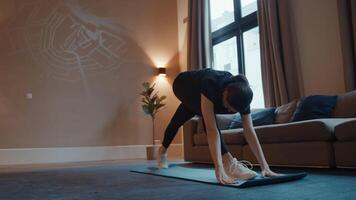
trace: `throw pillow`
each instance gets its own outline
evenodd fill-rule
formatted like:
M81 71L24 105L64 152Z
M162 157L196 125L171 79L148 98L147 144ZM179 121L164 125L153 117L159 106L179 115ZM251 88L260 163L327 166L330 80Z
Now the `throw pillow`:
M289 122L297 106L297 100L295 100L291 102L280 106L276 108L275 113L275 122L276 124L287 123Z
M220 130L224 130L228 129L234 117L235 117L234 114L216 114L216 117L217 125Z
M356 117L356 90L355 90L339 95L338 97L336 106L334 110L333 115L335 117Z
M224 130L228 129L232 121L235 116L232 114L217 114L216 117L217 125L220 130ZM201 116L197 116L198 121L197 124L197 134L200 134L205 133L204 123L203 122L203 118Z
M291 120L293 122L306 120L324 118L330 118L332 112L335 107L337 99L337 96L336 96L315 95L302 98L298 106L297 107Z
M254 126L259 126L264 125L273 124L275 117L275 108L264 108L266 109L255 110L257 111L252 111L251 114L252 121ZM230 125L229 129L240 128L242 128L242 121L240 113L236 114L233 120Z

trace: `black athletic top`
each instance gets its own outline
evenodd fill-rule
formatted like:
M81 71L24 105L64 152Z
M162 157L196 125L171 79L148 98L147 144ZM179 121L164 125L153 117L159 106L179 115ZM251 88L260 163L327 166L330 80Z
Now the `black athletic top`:
M232 114L224 106L222 101L223 91L227 85L233 82L233 76L231 73L224 71L219 71L208 68L202 70L192 71L188 71L180 73L175 80L173 84L173 90L176 96L180 99L182 103L197 114L201 115L201 94L207 97L214 105L214 112L217 114ZM250 114L250 107L248 106L245 110L240 112L242 114Z

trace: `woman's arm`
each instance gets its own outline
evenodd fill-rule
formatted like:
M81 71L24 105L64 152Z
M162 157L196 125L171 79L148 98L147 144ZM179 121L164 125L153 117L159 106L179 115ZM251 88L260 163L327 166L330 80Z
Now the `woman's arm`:
M244 135L251 149L258 161L260 165L262 174L264 176L278 176L283 174L278 174L271 171L267 162L265 158L264 154L257 136L255 131L253 127L252 119L250 114L246 114L248 115L242 115L243 127L244 131Z
M222 161L220 137L218 133L218 129L217 129L215 116L214 107L213 103L206 97L203 95L201 95L201 108L202 114L204 121L205 127L207 132L208 142L210 153L214 163L215 171L216 178L217 178L219 182L225 184L234 183L234 180L227 176L224 170Z

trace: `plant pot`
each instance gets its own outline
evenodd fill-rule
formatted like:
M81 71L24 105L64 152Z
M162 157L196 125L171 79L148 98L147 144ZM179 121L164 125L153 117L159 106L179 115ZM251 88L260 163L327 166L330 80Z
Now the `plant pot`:
M152 146L147 146L146 149L147 160L156 160L158 153L158 152L160 145L150 145Z

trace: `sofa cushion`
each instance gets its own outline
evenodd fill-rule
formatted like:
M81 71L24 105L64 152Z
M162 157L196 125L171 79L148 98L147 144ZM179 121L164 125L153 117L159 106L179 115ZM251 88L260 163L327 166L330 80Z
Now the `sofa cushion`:
M258 138L261 143L278 143L295 142L318 141L325 141L336 140L333 131L335 126L345 121L342 119L313 119L315 120L310 120L298 122L289 123L285 124L280 124L268 125L255 128Z
M265 144L270 143L286 143L297 142L320 141L331 141L335 140L334 130L337 125L344 123L352 119L333 118L335 119L317 119L298 122L289 123L283 124L277 124L255 127L256 133L261 144ZM224 138L225 144L240 144L238 145L246 144L246 141L243 135L243 128L235 129L225 130L221 131ZM202 134L194 134L194 144L199 145L208 145L207 140L206 133Z
M273 122L277 124L284 123L288 123L290 120L297 106L298 101L296 100L293 101L287 104L282 105L276 108L275 113L275 122Z
M338 96L337 103L333 113L334 118L335 117L356 117L356 90L350 92L342 94Z
M197 125L197 132L195 133L201 134L205 132L204 127L203 121L201 116L200 118L198 115L197 120L198 118Z
M261 109L254 111L251 112L251 116L252 120L254 126L258 126L272 124L274 123L275 115L275 108L264 108L266 109ZM242 119L240 114L235 114L235 115L229 127L229 129L242 128Z
M342 141L349 141L356 140L356 118L352 118L354 119L350 119L350 120L340 124L335 127L335 135L337 140Z
M224 142L228 145L242 145L246 144L246 142L242 133L243 133L243 129L233 129L229 130L222 130L221 132L223 136ZM208 145L207 135L204 133L200 134L194 134L194 144L197 145Z
M306 120L315 119L326 118L330 118L334 108L335 108L337 99L337 96L336 96L314 95L312 96L308 96L301 99L295 111L291 120L293 122Z

